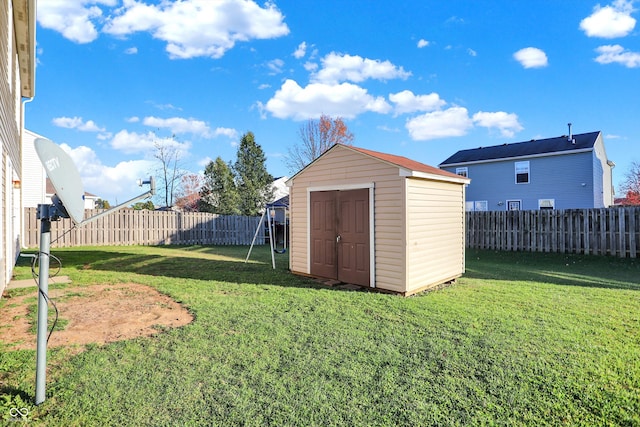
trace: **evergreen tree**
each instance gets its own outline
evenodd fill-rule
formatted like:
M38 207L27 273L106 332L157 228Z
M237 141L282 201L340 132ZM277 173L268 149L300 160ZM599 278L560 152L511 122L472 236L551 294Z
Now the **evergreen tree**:
M237 160L234 167L238 186L240 201L240 210L241 214L249 216L258 216L266 203L270 201L273 195L272 184L273 178L267 171L265 163L266 159L265 155L260 145L255 142L254 134L248 131L241 139L237 153Z
M204 173L204 182L200 191L199 209L203 212L209 212L224 215L235 215L239 214L239 196L231 166L226 163L218 156L215 161L211 161L206 167Z

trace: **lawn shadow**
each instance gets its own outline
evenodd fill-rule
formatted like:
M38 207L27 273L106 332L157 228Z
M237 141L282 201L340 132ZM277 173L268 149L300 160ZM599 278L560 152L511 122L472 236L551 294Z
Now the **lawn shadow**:
M62 274L66 274L65 269L87 270L132 273L159 277L224 282L236 284L252 284L308 288L347 290L343 288L324 285L313 279L293 274L288 269L288 256L280 254L276 255L276 269L272 268L270 251L268 247L254 247L250 259L245 262L249 246L228 247L210 246L165 246L143 249L137 254L131 247L121 251L115 247L111 250L101 250L95 247L85 251L81 249L66 249L52 252L62 261ZM22 265L27 266L30 261L22 261Z
M640 260L620 258L608 256L596 256L571 254L516 252L478 250L467 250L465 277L487 280L530 281L559 285L634 290L640 290Z

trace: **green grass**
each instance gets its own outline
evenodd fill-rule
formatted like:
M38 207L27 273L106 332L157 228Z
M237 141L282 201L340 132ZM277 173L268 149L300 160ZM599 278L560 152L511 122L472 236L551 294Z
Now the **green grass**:
M187 306L196 316L192 324L146 337L100 346L92 345L84 352L73 356L64 348L50 350L47 401L35 408L35 353L26 351L0 352L0 419L8 420L10 407L28 407L30 420L58 426L91 425L422 425L640 425L640 260L568 255L467 251L467 274L450 288L406 298L381 293L340 291L288 273L286 256L280 255L274 272L267 248L255 249L250 263L244 264L247 247L101 247L55 250L63 264L61 274L69 275L77 289L89 284L135 282L153 286ZM19 266L17 274L27 274L28 267Z

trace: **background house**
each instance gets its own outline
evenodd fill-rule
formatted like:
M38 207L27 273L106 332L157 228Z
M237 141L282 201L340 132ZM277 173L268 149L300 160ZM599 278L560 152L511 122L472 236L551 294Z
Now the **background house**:
M85 191L83 199L84 199L84 209L96 209L96 202L99 198L99 197L91 193ZM52 204L52 196L55 194L55 190L50 180L47 177L46 182L46 187L45 204Z
M2 145L2 157L0 165L0 296L11 277L15 261L20 252L21 212L21 188L23 175L21 161L21 141L24 123L22 98L33 98L35 91L35 0L10 0L0 2L0 43L3 53L0 58L0 134Z
M458 151L439 165L441 169L469 178L473 181L466 190L466 207L467 211L591 208L608 207L613 204L612 168L616 165L607 158L601 132L594 132Z
M340 144L336 144L289 180L291 229L290 246L290 267L292 272L387 290L408 295L459 277L464 271L464 192L468 179L406 158Z

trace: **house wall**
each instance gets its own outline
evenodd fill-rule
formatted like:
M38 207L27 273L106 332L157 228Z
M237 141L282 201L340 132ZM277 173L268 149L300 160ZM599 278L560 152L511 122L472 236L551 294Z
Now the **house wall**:
M606 154L602 136L600 133L594 145L593 158L593 172L594 191L593 195L595 208L610 207L614 202L614 192L612 180L612 172L611 167L608 163L607 155Z
M407 251L406 267L407 275L407 293L413 293L446 282L464 274L465 238L465 206L464 185L452 183L419 179L405 179L407 200L406 219L407 227L406 231Z
M538 200L543 199L555 199L555 209L584 208L594 208L593 153L589 151L562 155L526 158L520 158L516 160L503 160L467 165L469 178L471 182L466 191L466 202L477 201L487 201L488 210L507 210L506 200L521 200L521 210L535 210L539 209ZM530 161L530 171L529 184L516 184L515 173L515 161ZM446 170L455 173L456 167L442 167Z
M366 187L374 183L374 261L370 266L375 269L375 285L380 288L400 292L404 292L405 276L405 242L404 179L400 177L398 168L343 147L336 146L309 166L293 179L290 196L291 239L290 245L290 268L294 272L310 275L308 242L309 235L308 188L338 189L357 186Z
M14 189L12 183L20 180L21 174L20 143L20 134L22 121L21 110L20 73L19 73L14 31L12 1L1 0L0 5L0 134L0 139L2 143L2 155L0 169L0 183L1 187L0 208L0 294L10 279L19 248L20 216L15 217L16 205L20 205L19 190Z
M27 208L36 207L40 204L45 204L46 184L46 172L37 155L34 144L35 138L44 138L41 136L26 129L23 134L22 143L22 170L24 171L22 185L22 193L23 207Z

